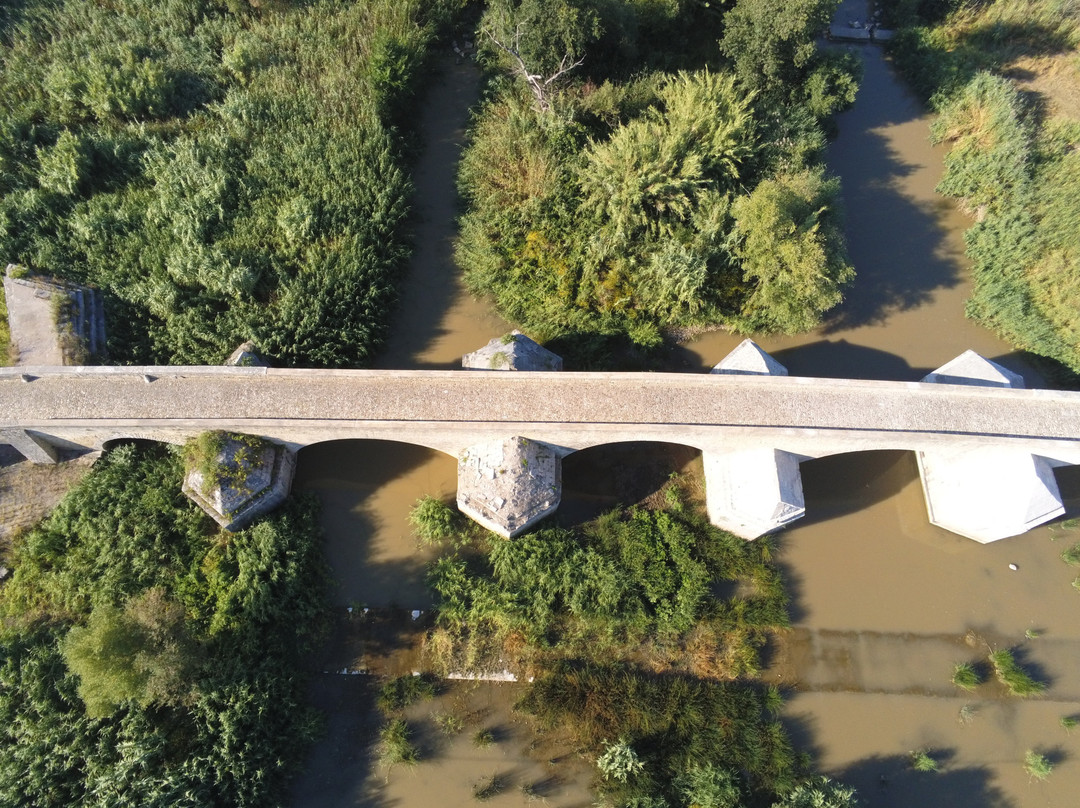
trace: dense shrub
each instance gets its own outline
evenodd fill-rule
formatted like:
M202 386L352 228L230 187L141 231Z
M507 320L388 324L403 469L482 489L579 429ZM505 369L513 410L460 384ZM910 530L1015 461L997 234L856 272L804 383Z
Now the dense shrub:
M9 47L0 52L0 89L6 101L0 116L0 252L37 270L97 285L107 292L112 358L148 362L219 363L241 341L252 338L263 352L286 364L336 366L367 363L383 336L397 276L409 249L404 228L410 184L404 168L404 145L395 127L411 122L405 103L413 97L429 43L452 2L279 2L260 11L245 3L134 0L120 4L30 1L8 24Z
M126 446L111 451L45 521L15 544L12 579L0 594L6 624L0 636L0 764L4 805L260 805L274 803L317 723L303 701L300 661L311 645L322 606L322 578L314 503L297 499L245 531L224 535L180 492L181 462L173 451Z
M572 83L560 92L552 84L542 105L519 84L501 81L479 115L460 169L460 184L468 204L456 253L473 292L491 295L502 312L540 337L624 334L645 347L657 344L664 327L726 325L742 329L801 330L815 326L851 277L837 223L835 183L822 177L823 120L854 100L858 62L842 55L823 56L815 48L816 27L832 5L831 0L786 4L741 0L730 11L706 15L726 25L723 49L688 46L657 36L635 44L640 62L659 67L627 79L605 61L587 58L591 48L600 48L612 20L610 4L572 5L601 31L576 38L549 19L530 40L532 2L494 5L487 24L506 33L520 30L523 59L555 69L564 55L586 56ZM740 231L733 209L767 180L801 188L817 213L802 213L787 204L776 224L783 229L797 212L794 258L775 283L798 282L799 289L782 300L770 291L771 272L747 255L747 218ZM703 12L700 4L671 4L673 18L685 24ZM627 14L641 13L645 4L631 3ZM704 39L712 29L704 23L696 34Z
M508 541L482 540L480 554L459 548L439 558L429 570L429 585L437 596L438 622L446 633L440 641L455 647L439 664L481 668L496 661L485 657L508 642L523 641L528 649L514 664L529 665L553 658L582 657L608 659L614 653L645 653L648 647L655 666L685 668L703 676L730 677L755 672L759 663L757 651L770 632L787 624L786 597L778 571L767 562L769 544L749 544L710 526L688 512L634 510L626 514L612 512L574 531L552 527ZM720 580L739 580L746 586L736 598L716 600L711 587Z

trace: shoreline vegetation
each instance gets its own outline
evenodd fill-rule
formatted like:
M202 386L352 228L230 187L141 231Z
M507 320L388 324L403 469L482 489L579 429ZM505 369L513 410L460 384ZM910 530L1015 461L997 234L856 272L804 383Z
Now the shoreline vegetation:
M1059 363L1059 380L1075 386L1080 368L1080 225L1075 202L1080 195L1080 107L1075 102L1080 85L1075 49L1080 40L1080 20L1070 6L1053 0L1000 0L977 4L948 0L920 3L906 0L883 7L889 25L900 29L889 50L906 79L938 115L932 126L932 138L950 146L939 191L953 197L974 222L964 235L973 265L974 289L966 314L1018 347Z
M659 345L664 330L723 326L746 332L794 332L812 329L839 300L852 276L840 229L837 181L825 174L822 158L830 117L853 102L861 65L846 52L816 49L813 38L827 24L836 3L818 0L778 4L760 0L740 0L722 12L703 4L560 0L553 9L537 0L493 0L481 19L478 46L489 75L487 97L476 117L460 169L460 188L467 203L456 251L469 290L493 298L498 311L542 340L563 338L571 349L620 338L646 350Z

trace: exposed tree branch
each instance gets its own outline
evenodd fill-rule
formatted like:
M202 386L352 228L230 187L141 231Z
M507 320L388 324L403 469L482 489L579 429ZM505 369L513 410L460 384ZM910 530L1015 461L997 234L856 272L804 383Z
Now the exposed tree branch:
M486 27L482 31L495 45L510 56L517 63L514 72L524 79L534 96L540 111L545 113L550 111L550 96L554 83L566 74L584 63L584 57L574 60L570 52L564 54L556 71L546 78L541 74L533 73L520 54L520 43L524 30L523 25L518 24L508 45L498 38L491 27Z

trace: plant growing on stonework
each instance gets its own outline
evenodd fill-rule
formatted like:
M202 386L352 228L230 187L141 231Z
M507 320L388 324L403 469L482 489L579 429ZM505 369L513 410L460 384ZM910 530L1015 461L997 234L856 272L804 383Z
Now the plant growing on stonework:
M253 435L218 430L205 432L190 440L183 446L183 456L187 469L198 473L202 479L202 487L204 491L219 487L231 486L246 494L241 484L250 469L260 458L261 453L268 444L263 439Z

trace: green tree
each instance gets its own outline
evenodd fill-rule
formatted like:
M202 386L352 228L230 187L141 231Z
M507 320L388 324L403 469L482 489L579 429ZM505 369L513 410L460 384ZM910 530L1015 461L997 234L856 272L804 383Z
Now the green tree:
M738 0L725 17L725 30L721 43L721 50L732 62L738 79L745 87L768 94L784 94L801 85L805 72L812 66L816 52L815 39L828 23L839 0Z
M817 326L823 313L842 301L841 287L854 277L854 270L847 262L842 235L835 211L839 185L836 179L826 179L819 169L762 181L749 196L737 198L732 208L735 219L736 255L742 264L745 279L753 285L743 313L743 326L750 330L793 332L809 330Z
M641 238L657 239L670 236L689 221L697 206L699 196L707 189L728 190L738 182L743 164L752 151L754 129L749 96L735 88L733 77L703 71L696 73L680 73L661 88L659 95L660 106L616 129L607 141L590 141L578 179L584 195L586 210L598 211L601 222L596 240L604 253L621 252Z
M79 677L78 691L91 717L109 716L124 702L133 701L141 705L178 703L190 695L193 677L201 656L198 646L187 633L183 607L167 598L163 589L154 587L129 601L123 609L103 604L93 610L85 626L73 626L60 647L69 669Z

